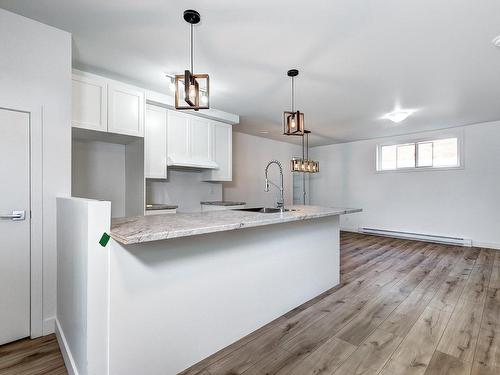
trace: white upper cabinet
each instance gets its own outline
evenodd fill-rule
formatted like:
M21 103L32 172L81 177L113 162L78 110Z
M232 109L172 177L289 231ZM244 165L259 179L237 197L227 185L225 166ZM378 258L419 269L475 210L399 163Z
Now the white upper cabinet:
M191 138L189 123L189 116L185 114L173 111L168 111L167 139L168 161L169 165L184 165L190 163L190 136Z
M85 129L140 137L144 137L145 97L144 90L89 73L74 71L72 83L72 126Z
M183 112L166 109L162 106L172 107L171 97L74 69L72 82L73 100L72 126L90 130L136 137L144 137L145 178L167 179L167 166L174 166L204 169L203 178L207 181L230 181L232 177L232 126L213 119L223 119L235 124L239 120L238 116L213 109L201 113ZM157 105L146 105L146 96L150 102ZM110 136L97 133L96 134L105 138Z
M167 177L167 110L161 107L149 105L147 105L146 110L145 130L144 134L145 168L145 178L166 179Z
M212 149L213 141L212 124L207 119L193 117L190 122L191 122L191 159L195 161L198 164L213 164L213 158Z
M73 105L72 116L72 126L74 127L107 132L107 84L106 80L98 77L74 74L72 82L72 101Z
M232 181L232 125L219 122L212 122L213 135L212 150L212 158L219 168L204 172L204 181Z
M112 82L108 86L108 131L112 133L129 135L141 137L144 136L144 91L125 85Z
M201 168L218 168L213 159L213 154L212 150L213 144L213 138L212 125L211 121L206 119L187 114L174 111L168 111L167 139L168 147L168 164L174 166Z

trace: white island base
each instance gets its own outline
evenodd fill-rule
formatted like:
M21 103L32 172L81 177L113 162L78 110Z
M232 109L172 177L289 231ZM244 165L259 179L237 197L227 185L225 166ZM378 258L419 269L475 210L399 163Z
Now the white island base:
M339 215L192 236L124 245L112 239L104 249L98 243L101 234L109 231L110 216L102 218L103 213L110 215L110 203L71 198L58 200L59 250L59 307L57 321L58 334L68 365L80 374L110 374L114 375L141 374L176 374L334 286L339 283ZM88 224L83 229L82 221Z

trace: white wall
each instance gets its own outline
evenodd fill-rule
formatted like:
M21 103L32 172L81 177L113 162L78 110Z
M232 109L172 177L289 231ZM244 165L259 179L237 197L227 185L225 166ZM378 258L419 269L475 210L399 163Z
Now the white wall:
M286 204L291 204L293 187L292 173L290 171L290 161L293 156L301 155L301 147L293 144L267 139L233 131L233 181L224 183L224 199L232 201L242 201L246 202L248 206L267 206L274 207L277 201L278 193L276 189L272 187L270 192L266 193L264 190L265 182L265 167L269 161L275 159L282 163L284 174L285 200ZM269 168L269 178L274 182L279 184L279 175L278 168L274 165Z
M177 212L198 212L201 210L200 201L216 201L222 199L222 183L202 182L202 173L194 171L184 170L175 170L168 168L168 180L147 180L146 187L146 197L147 203L166 204L174 204L179 206Z
M477 246L500 247L500 122L490 122L453 129L463 132L465 145L464 150L465 167L463 169L403 172L388 172L376 173L375 168L376 145L391 140L391 138L361 141L313 148L312 156L320 161L321 172L311 177L311 196L313 204L363 208L363 213L342 216L340 224L343 228L356 230L360 227L367 227L460 237L472 239ZM433 136L441 132L418 133L418 137Z
M108 307L108 268L109 246L105 249L97 242L103 232L110 232L110 221L111 205L109 201L99 201L77 198L57 198L58 251L57 258L58 262L57 317L56 333L64 360L70 374L104 374L108 359L107 352L107 316L106 312Z
M53 318L56 312L56 196L70 196L71 190L71 34L0 9L0 45L2 49L0 56L0 106L23 108L27 107L41 109L43 129L43 290L43 303L44 333L53 331Z
M125 160L125 145L105 142L94 142L73 140L72 157L72 196L112 201L112 217L125 217L126 183Z

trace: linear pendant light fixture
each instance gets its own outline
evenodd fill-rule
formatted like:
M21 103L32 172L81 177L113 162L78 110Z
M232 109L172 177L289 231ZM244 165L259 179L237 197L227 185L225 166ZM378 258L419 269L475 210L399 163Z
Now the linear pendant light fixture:
M185 10L183 16L184 20L190 24L190 61L191 63L190 70L185 70L184 75L175 75L175 108L178 110L185 110L192 109L196 111L200 109L209 109L209 74L194 74L193 51L193 27L200 22L201 18L199 13L194 10Z
M284 114L283 125L284 123L284 135L293 135L304 136L304 114L299 111L295 111L295 106L294 99L295 101L294 92L295 89L294 84L294 79L300 72L296 69L292 69L287 72L287 74L291 79L291 111L285 111Z
M291 163L291 172L315 173L319 173L319 161L310 160L308 155L309 149L309 134L312 132L308 130L304 130L304 134L305 134L302 138L302 158L292 158Z

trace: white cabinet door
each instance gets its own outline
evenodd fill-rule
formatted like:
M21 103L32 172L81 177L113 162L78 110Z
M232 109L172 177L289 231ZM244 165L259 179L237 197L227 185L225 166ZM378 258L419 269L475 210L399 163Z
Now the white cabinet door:
M107 83L105 79L101 79L97 77L74 74L72 81L72 126L86 129L102 131L107 131Z
M188 163L190 160L190 131L189 116L184 114L173 111L168 111L167 138L168 161L169 165L182 165Z
M209 181L232 181L232 126L228 124L217 122L212 122L213 130L213 159L219 168L205 172L204 180Z
M144 92L129 86L112 82L108 86L108 131L112 133L143 137L144 133Z
M161 107L149 105L147 105L146 112L145 130L144 137L145 159L145 178L152 178L167 179L167 110Z
M213 138L212 125L210 121L205 119L193 117L190 119L191 133L191 158L195 164L208 165L213 163L213 155L212 150Z

